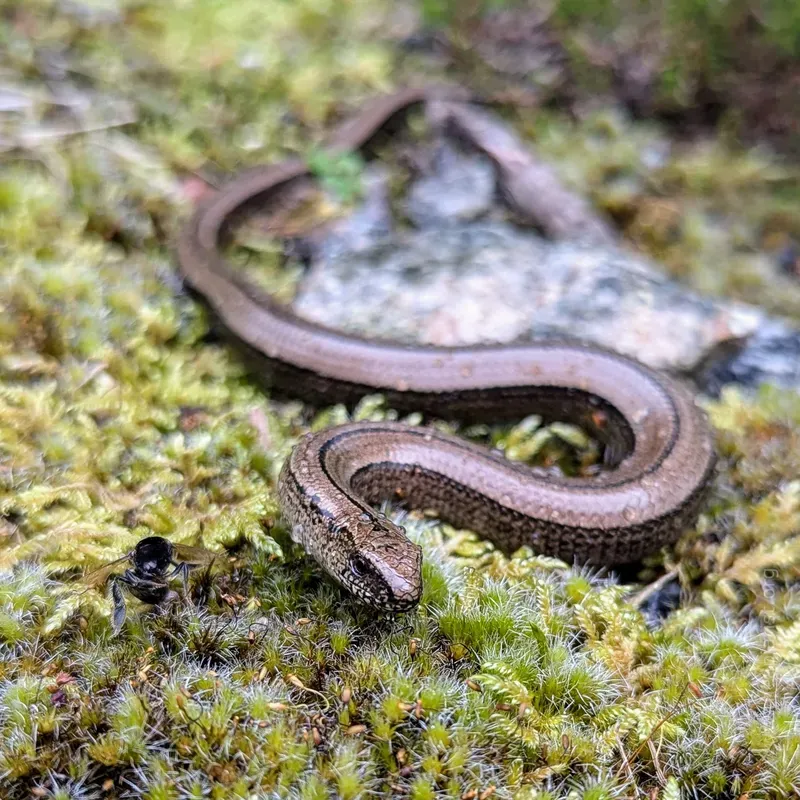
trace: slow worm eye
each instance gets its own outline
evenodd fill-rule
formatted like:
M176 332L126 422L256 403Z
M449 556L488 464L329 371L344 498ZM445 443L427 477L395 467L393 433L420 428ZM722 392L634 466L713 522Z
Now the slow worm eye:
M352 573L357 577L363 577L367 574L369 570L367 562L362 556L356 554L351 556L349 565Z

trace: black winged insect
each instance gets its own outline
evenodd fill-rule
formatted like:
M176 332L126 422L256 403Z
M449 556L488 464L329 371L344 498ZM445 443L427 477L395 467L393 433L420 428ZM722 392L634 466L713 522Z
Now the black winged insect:
M173 543L161 536L148 536L140 540L132 551L85 576L82 582L90 588L109 582L114 603L113 626L116 632L121 629L126 617L126 607L122 586L143 603L162 607L179 596L170 588L170 579L180 576L185 592L189 570L199 566L210 566L218 555L204 548ZM126 562L132 565L121 574L114 574L119 565Z

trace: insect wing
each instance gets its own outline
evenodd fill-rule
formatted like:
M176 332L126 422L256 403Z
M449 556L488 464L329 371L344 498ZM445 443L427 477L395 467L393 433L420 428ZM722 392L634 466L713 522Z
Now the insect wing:
M179 544L174 544L174 560L184 562L192 566L210 565L220 554L213 552L202 547Z
M85 585L91 587L98 586L106 582L118 565L130 559L130 553L129 553L91 572L82 578L81 582Z

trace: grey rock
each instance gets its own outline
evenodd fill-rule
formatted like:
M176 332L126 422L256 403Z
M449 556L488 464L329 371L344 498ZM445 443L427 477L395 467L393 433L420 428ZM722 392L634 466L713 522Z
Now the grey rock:
M319 236L308 241L313 260L322 263L351 255L368 251L371 247L385 239L393 230L394 225L389 200L389 173L383 166L371 165L364 170L362 177L363 200L351 214L337 221Z
M312 246L313 258L293 304L300 315L330 327L372 337L441 346L535 341L539 339L568 338L594 343L633 357L655 368L692 375L702 389L714 395L727 382L753 388L764 382L800 389L800 332L748 305L699 296L663 274L653 262L620 246L612 228L596 216L586 200L562 188L549 166L538 161L497 119L457 105L437 104L440 131L446 122L468 131L478 151L469 155L441 143L432 168L410 188L405 211L417 229L394 232L388 198L388 176L380 170L369 172L365 202L349 219L341 220ZM518 183L527 193L523 207L536 210L532 222L558 241L543 238L529 229L503 222L501 211L492 207L498 171L506 196Z
M490 160L484 156L463 154L447 143L442 143L435 153L431 172L416 181L410 189L405 206L406 215L416 228L440 228L444 225L474 220L487 213L492 207L495 191L495 170Z
M737 351L712 359L700 377L700 382L709 393L716 394L725 384L736 384L753 389L766 382L786 388L800 389L800 332L781 321L769 319L765 317L753 335L748 338Z
M484 222L438 229L398 233L365 250L314 263L301 287L294 306L301 315L336 328L375 337L445 346L486 342L519 342L547 338L577 338L617 350L658 368L687 372L695 370L724 343L741 341L758 330L762 313L745 305L703 299L661 274L651 263L622 249L549 241L503 222Z

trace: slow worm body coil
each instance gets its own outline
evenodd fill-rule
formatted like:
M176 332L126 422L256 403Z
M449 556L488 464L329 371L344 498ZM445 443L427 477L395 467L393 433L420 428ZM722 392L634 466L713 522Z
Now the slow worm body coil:
M608 566L633 561L671 542L695 520L713 474L715 455L709 427L691 392L681 384L630 359L596 348L567 343L445 348L409 346L348 336L303 320L242 278L220 255L220 245L233 219L241 212L310 175L305 162L293 160L244 172L199 208L179 238L179 265L188 284L204 298L224 327L259 363L262 376L282 391L317 404L352 403L367 393L382 392L394 408L471 421L494 422L518 418L532 413L581 425L603 442L613 468L591 478L547 479L486 449L427 428L391 423L353 423L306 436L287 459L279 480L279 497L293 537L338 581L365 602L386 611L413 608L421 596L421 552L395 524L373 510L371 503L394 497L413 507L432 508L452 524L476 531L508 553L527 543L537 552L569 560ZM427 98L425 89L412 89L373 101L332 136L331 149L344 151L360 149L393 115Z

